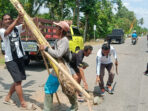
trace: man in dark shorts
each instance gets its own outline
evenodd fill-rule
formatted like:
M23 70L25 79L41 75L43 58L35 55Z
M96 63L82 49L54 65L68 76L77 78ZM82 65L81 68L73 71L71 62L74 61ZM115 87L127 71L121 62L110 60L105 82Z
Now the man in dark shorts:
M28 103L24 100L22 86L21 87L22 81L22 80L26 80L26 76L24 67L23 63L23 59L24 53L20 38L20 34L24 31L24 25L21 24L21 25L16 26L16 25L19 21L19 20L23 18L23 16L21 13L13 22L13 18L8 14L5 14L2 18L2 22L3 28L0 29L0 35L4 43L5 47L5 60L6 66L14 82L11 86L9 91L7 95L4 100L4 103L9 104L15 104L13 100L11 98L12 94L16 91L16 93L19 99L21 106L21 107L26 108L28 107Z

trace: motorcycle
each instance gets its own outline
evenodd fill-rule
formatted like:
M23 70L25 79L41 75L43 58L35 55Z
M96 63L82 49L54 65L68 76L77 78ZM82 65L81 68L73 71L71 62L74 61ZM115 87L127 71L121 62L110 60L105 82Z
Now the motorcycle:
M137 41L137 39L136 38L132 38L132 44L135 45Z

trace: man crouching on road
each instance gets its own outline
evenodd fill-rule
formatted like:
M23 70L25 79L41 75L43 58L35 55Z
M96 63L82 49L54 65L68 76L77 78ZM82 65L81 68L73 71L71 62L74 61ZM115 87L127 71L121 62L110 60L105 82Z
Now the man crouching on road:
M104 96L105 90L109 92L108 93L112 94L113 92L112 93L112 88L111 86L113 82L114 76L114 69L113 64L111 59L111 55L113 55L115 59L115 65L117 66L118 64L116 52L114 48L112 47L114 46L110 46L110 45L106 43L104 44L103 44L101 49L99 49L98 53L97 51L96 66L96 71L97 73L96 82L99 82L99 84L101 91L101 96ZM106 68L109 74L109 75L107 83L107 87L105 89L104 86L104 80L103 80L105 72L105 68Z

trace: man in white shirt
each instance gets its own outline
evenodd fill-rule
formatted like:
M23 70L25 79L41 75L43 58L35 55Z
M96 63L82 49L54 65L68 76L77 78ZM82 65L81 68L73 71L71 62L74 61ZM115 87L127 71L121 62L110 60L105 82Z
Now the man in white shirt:
M24 53L20 38L20 34L22 33L24 28L22 24L17 26L16 26L19 21L19 20L23 18L23 15L21 14L13 21L12 17L8 14L5 14L2 18L2 22L3 28L0 29L0 35L4 43L5 47L5 60L6 66L14 82L11 86L9 91L6 97L5 98L4 103L7 104L14 104L14 102L11 98L12 94L16 91L16 93L19 98L21 106L22 107L26 109L29 107L27 106L32 104L29 104L24 100L22 86L21 87L22 81L22 80L26 80L26 75L23 63L23 59Z
M108 45L110 44L104 43L106 44L103 44L101 49L99 49L98 53L97 51L96 66L96 71L97 75L96 78L96 82L99 82L99 84L101 91L101 95L103 96L105 92L106 89L110 94L114 92L112 92L112 88L111 86L113 82L114 76L114 69L113 64L111 59L111 55L113 55L115 59L115 65L118 65L117 57L115 49L114 50L113 46ZM105 89L104 86L104 79L103 81L105 69L106 68L109 74L108 80L107 82L107 86Z

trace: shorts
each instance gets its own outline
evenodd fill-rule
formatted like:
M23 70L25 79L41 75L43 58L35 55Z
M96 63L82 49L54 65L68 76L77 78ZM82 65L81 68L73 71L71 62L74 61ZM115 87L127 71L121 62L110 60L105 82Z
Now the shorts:
M70 70L72 75L75 74L80 73L79 68L77 67L71 67Z
M11 75L12 79L13 77L14 82L19 82L23 80L26 80L26 76L24 67L24 63L23 58L21 58L7 62L5 62L6 64L6 66Z
M67 64L68 67L71 74L72 75L77 74L75 73L79 73L79 68L71 64Z

